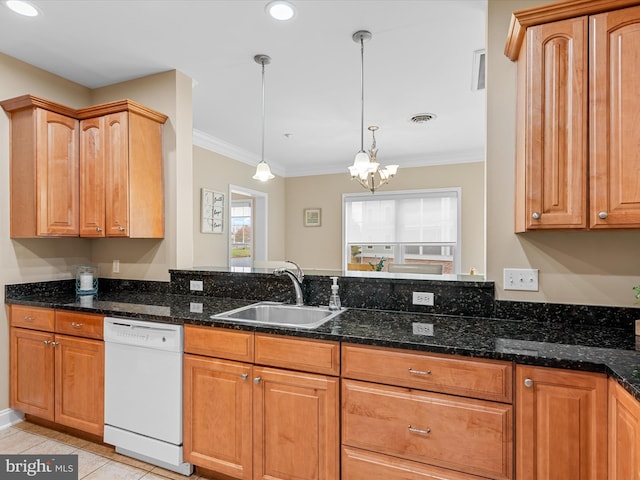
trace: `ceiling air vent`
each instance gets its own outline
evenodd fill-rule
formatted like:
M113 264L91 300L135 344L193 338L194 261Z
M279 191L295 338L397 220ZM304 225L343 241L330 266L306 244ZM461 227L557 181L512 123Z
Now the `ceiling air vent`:
M412 123L419 124L423 124L428 122L438 117L435 114L431 113L420 113L412 116L409 120Z
M471 89L475 91L485 89L485 65L486 53L484 49L474 51L473 58L472 82Z

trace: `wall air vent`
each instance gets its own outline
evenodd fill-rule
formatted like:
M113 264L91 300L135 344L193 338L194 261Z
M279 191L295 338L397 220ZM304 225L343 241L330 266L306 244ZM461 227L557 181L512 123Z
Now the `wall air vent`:
M472 82L471 89L475 91L485 89L485 64L486 54L485 49L480 49L473 52L473 59Z
M428 122L438 117L435 114L431 113L420 113L414 115L410 117L409 121L412 123L419 124L423 124Z

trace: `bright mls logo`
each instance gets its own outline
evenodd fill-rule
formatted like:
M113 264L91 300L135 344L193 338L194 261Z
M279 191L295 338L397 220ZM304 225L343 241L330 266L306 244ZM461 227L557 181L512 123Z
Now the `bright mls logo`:
M21 480L36 479L59 480L78 480L78 455L0 455L0 480Z

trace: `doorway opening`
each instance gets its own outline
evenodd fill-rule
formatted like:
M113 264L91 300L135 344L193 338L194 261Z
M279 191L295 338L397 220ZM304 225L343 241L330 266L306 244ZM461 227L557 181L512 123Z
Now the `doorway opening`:
M250 270L256 261L266 260L267 256L267 194L242 187L230 185L229 190L230 206L229 251L228 255L229 261L229 266L236 270Z

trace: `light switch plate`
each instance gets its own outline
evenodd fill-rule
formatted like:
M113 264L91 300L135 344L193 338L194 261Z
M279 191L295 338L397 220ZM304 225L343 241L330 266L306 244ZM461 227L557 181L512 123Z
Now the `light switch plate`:
M538 269L518 269L504 268L504 290L539 291L538 278Z

